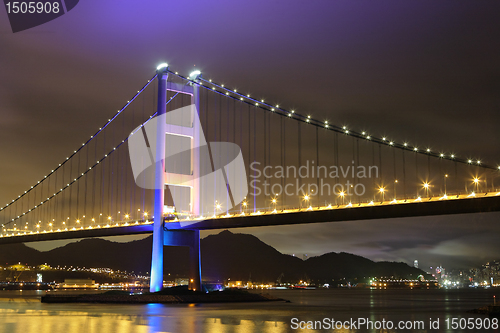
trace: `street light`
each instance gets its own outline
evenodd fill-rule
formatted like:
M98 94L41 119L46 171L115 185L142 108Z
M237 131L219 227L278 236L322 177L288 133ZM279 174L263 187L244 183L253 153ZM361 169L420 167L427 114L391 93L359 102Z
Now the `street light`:
M395 201L397 197L396 192L396 185L398 182L397 178L394 182L394 199Z
M305 199L303 200L307 202L307 207L308 205L308 201L310 200L310 196L307 194L306 194L303 199Z
M382 186L381 188L380 186L379 191L382 195L382 203L385 199L385 190Z
M478 188L480 180L476 177L476 178L473 179L473 181L476 186L476 190L477 194L479 192Z
M430 184L427 182L426 181L423 185L424 189L425 187L426 192L426 196L429 197L429 188Z

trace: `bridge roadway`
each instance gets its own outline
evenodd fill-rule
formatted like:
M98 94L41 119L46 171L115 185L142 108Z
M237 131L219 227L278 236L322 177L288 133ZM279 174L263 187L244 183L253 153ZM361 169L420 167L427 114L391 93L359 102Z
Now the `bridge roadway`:
M172 230L185 229L204 230L299 224L333 222L427 216L457 214L482 213L500 211L500 193L489 192L491 193L480 193L474 196L470 195L461 195L392 201L349 204L321 207L313 207L298 209L277 210L263 212L241 213L230 215L221 215L193 220L165 222L165 227ZM152 233L152 221L129 221L103 226L64 230L54 230L35 232L20 232L6 236L0 235L0 244L6 244L67 239L71 239Z

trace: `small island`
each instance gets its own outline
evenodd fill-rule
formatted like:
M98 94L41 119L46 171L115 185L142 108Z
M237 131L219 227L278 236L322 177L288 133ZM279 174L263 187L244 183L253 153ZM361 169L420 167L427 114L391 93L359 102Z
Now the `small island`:
M99 294L63 295L57 295L53 294L42 296L41 303L106 303L135 304L158 303L171 304L194 303L216 303L239 302L256 302L279 301L285 301L285 300L261 293L259 294L237 289L229 289L206 292L194 291L188 290L186 286L162 289L162 291L151 293L147 292L143 293L132 293L128 291L109 291Z

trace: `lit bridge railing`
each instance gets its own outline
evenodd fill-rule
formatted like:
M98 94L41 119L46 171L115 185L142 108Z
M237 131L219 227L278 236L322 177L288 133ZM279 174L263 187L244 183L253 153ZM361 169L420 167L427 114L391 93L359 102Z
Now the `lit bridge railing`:
M404 205L414 203L425 203L445 201L454 201L466 199L495 197L500 196L500 192L491 192L486 192L458 194L447 194L440 196L420 197L408 199L397 199L382 201L376 200L360 202L348 202L341 204L331 204L323 206L304 205L304 207L276 208L276 204L269 207L254 210L249 208L245 209L241 208L239 212L229 212L197 217L186 216L181 218L176 217L165 221L166 226L172 222L193 222L202 220L206 221L222 219L239 219L251 216L261 216L281 214L290 214L302 212L353 209L362 207ZM43 228L37 223L37 230L24 230L16 228L5 229L0 234L0 238L22 236L38 234L73 232L83 230L104 229L108 229L139 226L140 225L149 225L153 224L154 219L128 219L120 221L108 221L91 225L76 225L71 227L59 228ZM25 225L25 229L29 227Z

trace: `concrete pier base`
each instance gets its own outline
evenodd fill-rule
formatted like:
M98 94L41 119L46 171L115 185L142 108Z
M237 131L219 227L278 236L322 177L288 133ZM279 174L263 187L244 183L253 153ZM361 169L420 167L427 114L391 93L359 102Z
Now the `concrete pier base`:
M189 266L190 270L189 277L189 289L195 291L202 290L201 277L201 263L200 240L200 234L199 230L165 230L163 236L164 246L187 246L189 249Z

